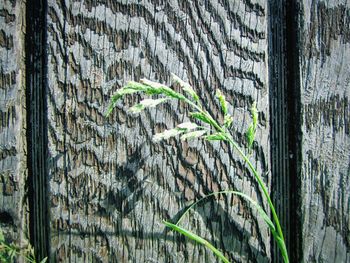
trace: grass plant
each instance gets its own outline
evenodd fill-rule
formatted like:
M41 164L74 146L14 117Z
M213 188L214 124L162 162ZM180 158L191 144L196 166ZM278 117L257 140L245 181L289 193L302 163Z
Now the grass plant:
M17 262L15 258L21 257L26 261L24 262L37 263L44 263L48 260L45 258L39 262L36 259L34 248L29 244L26 247L22 248L19 247L13 243L6 243L5 238L1 226L0 229L0 262L5 263Z
M106 113L107 117L113 111L119 100L125 96L137 93L142 93L151 97L144 99L130 108L129 111L133 113L138 113L148 108L154 107L169 100L179 100L189 105L191 109L189 116L193 121L182 123L173 128L154 135L153 140L158 141L177 136L182 140L197 138L201 138L208 141L226 141L235 149L242 158L262 190L265 199L270 209L271 217L266 213L262 206L245 194L241 192L232 190L214 192L205 196L188 207L177 222L175 224L168 221L164 221L165 225L175 231L205 246L224 262L227 263L230 261L219 250L208 241L200 237L194 233L181 227L180 224L185 215L192 209L201 202L213 196L221 194L231 194L236 195L248 201L258 212L269 228L274 238L277 243L285 263L289 262L288 255L283 234L277 213L270 197L268 189L257 170L251 162L249 157L233 138L229 129L233 122L233 117L228 111L228 103L225 97L219 89L215 92L224 118L222 123L213 118L209 112L205 110L198 95L190 85L175 75L171 75L174 83L182 88L182 93L176 91L168 86L145 79L140 80L140 82L130 82L125 86L120 89L111 97L111 101ZM248 152L250 152L253 144L258 123L258 113L254 102L250 110L252 118L252 123L250 124L246 133Z

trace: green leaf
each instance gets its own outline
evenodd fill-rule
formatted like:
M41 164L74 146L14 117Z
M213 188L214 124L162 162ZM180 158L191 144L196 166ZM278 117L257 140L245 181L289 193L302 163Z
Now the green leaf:
M229 263L229 260L216 248L209 242L206 240L190 231L187 230L179 226L166 221L163 221L165 225L173 230L178 232L191 239L198 243L207 247L217 256L225 263Z
M163 221L164 224L168 227L178 232L203 245L206 245L207 243L207 241L199 236L179 226L166 221Z
M218 88L216 91L216 96L219 100L221 107L222 111L224 114L225 116L227 113L227 103L225 99L225 97Z
M216 133L212 134L205 136L205 139L209 141L222 140L226 140L226 138L224 134L222 133Z
M199 97L198 96L190 85L182 80L177 76L175 74L171 74L173 82L179 84L182 89L192 97L195 101L199 101Z
M180 138L181 140L190 139L198 138L204 135L208 131L204 130L196 130L198 131L187 132L189 133L183 134Z
M202 121L211 125L213 125L214 122L213 121L208 115L203 112L193 112L189 114L191 115L190 116L198 120Z
M247 142L248 144L248 148L252 148L251 147L254 141L255 137L255 132L253 124L252 124L248 127L248 131L247 129L245 136L246 135Z
M140 103L133 106L128 110L133 113L138 113L145 109L145 108L150 107L154 107L159 104L164 102L169 99L165 98L160 98L158 99L145 99L141 101L140 102Z
M48 258L46 257L39 262L41 263L46 263Z

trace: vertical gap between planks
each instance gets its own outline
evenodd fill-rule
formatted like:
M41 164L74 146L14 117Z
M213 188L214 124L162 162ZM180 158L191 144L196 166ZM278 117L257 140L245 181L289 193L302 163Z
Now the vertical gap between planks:
M300 115L300 96L298 50L299 46L298 41L298 13L297 2L294 0L272 0L268 2L269 21L268 19L268 57L270 96L271 165L272 181L271 195L280 219L285 238L289 256L291 262L299 262L300 254L300 217L299 213L300 167L300 128L301 124ZM273 262L282 262L283 260L275 240L272 240L272 246Z
M286 24L287 71L287 105L288 109L287 124L288 134L289 138L288 142L289 152L289 190L289 217L288 219L290 228L289 249L289 257L291 262L302 262L301 233L301 201L300 197L301 181L301 125L301 103L300 68L299 53L300 45L299 36L301 27L300 26L300 12L299 1L295 0L287 0Z
M25 87L26 97L26 117L27 129L26 133L27 143L27 155L28 177L27 181L29 212L29 233L30 241L36 253L37 259L42 259L48 255L49 247L49 224L48 201L48 157L47 124L47 104L46 99L47 77L47 62L46 39L46 24L47 2L44 0L37 1L33 0L27 0L26 5L26 24L25 47L25 57L26 83Z

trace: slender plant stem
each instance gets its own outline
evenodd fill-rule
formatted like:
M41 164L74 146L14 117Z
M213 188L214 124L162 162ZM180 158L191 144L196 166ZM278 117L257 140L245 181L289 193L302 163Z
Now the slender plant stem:
M210 243L208 241L205 245L211 250L212 250L214 254L218 256L224 263L230 263L228 259L217 249Z
M224 256L222 252L220 251L209 242L203 238L181 227L176 224L173 224L169 222L165 221L162 222L167 226L193 240L207 247L217 256L225 263L230 263L228 259Z
M262 189L271 210L272 215L275 223L276 223L277 231L280 237L284 240L283 234L279 221L278 217L271 199L266 186L262 180L260 176L254 167L251 162L236 143L234 141L231 136L226 134L228 140L231 144L239 153L246 163L247 163L258 183Z
M196 105L191 101L186 99L187 104L188 103L199 111L205 114L212 122L213 127L219 132L220 132L225 135L225 136L227 140L238 152L243 159L245 161L252 172L262 190L270 208L272 215L274 221L276 225L279 238L283 241L283 245L285 245L285 242L281 226L276 211L269 194L266 186L261 177L249 159L242 150L233 139L231 135L224 130L212 117L209 113L205 111ZM284 255L285 263L289 262L288 255L286 255L286 258Z

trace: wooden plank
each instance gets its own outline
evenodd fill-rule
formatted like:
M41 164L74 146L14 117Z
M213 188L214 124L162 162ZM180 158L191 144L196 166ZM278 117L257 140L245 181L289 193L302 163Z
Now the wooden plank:
M11 1L1 0L0 3L0 223L5 235L9 242L13 241L22 246L25 239L24 234L28 234L26 225L27 205L25 197L26 187L25 181L27 177L26 150L26 135L25 131L26 123L25 100L25 94L24 85L25 81L24 70L24 34L23 30L24 24L24 3L17 1Z
M350 92L350 26L350 4L345 1L301 1L300 33L301 43L300 64L301 68L302 128L302 163L301 184L302 254L301 262L350 262L350 166L349 162L350 150L350 130L349 126L350 116L349 102Z
M78 262L217 262L216 258L204 248L165 230L161 220L174 218L189 202L215 190L239 189L259 200L262 195L239 157L222 143L182 142L173 139L159 144L153 143L151 137L154 133L184 121L182 105L170 103L159 109L148 111L138 116L130 116L121 104L108 120L103 115L111 94L128 81L145 77L157 81L169 83L169 73L173 72L192 84L211 113L219 116L219 106L214 95L217 87L227 95L235 120L233 131L235 137L243 144L245 130L250 120L247 110L253 101L257 101L260 123L252 157L261 173L265 173L270 168L269 143L269 96L267 84L266 44L266 1L145 1L49 1L48 8L48 74L49 80L48 115L51 205L51 257L57 261ZM270 262L270 236L264 223L246 203L236 198L223 198L218 202L210 202L198 208L184 225L217 245L234 262ZM135 97L124 101L128 105L136 101ZM265 175L265 180L269 185L271 178Z

